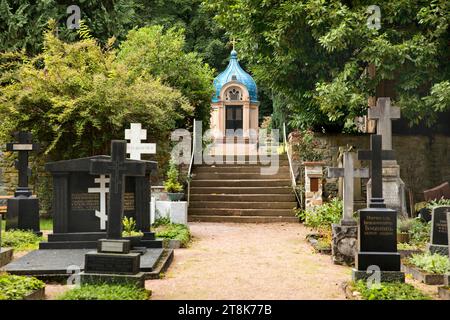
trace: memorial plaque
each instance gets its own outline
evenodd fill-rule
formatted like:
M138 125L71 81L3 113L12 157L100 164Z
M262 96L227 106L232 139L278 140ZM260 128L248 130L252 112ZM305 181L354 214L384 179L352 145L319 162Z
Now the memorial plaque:
M117 254L111 253L99 253L95 251L86 254L85 259L85 272L88 273L115 274L135 274L139 272L140 264L140 253Z
M432 217L431 245L439 245L448 246L448 231L447 216L450 212L450 206L443 206L439 207L433 208Z
M397 213L393 210L390 212L384 212L382 213L375 211L366 210L360 210L360 223L359 234L360 244L359 251L378 252L397 252L397 242L396 238L397 222Z

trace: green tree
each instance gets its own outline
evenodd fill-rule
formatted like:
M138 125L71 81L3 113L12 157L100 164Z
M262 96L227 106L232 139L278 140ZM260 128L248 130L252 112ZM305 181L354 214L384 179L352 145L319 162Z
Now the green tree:
M395 94L394 103L402 107L403 115L413 124L424 122L431 126L437 118L439 113L450 109L450 54L448 48L448 26L450 19L450 3L445 0L422 1L418 0L381 0L376 3L381 9L381 29L367 28L367 22L371 15L366 11L373 1L367 1L279 0L258 1L248 0L207 0L208 8L217 14L217 20L232 34L238 37L241 56L246 59L258 83L273 94L278 115L285 115L295 127L316 127L333 125L352 130L354 117L366 113L368 97L375 95L376 88L386 80L393 80ZM366 71L371 63L376 69L375 77L369 77Z
M161 26L150 26L130 31L125 41L120 45L120 49L118 53L118 60L129 68L130 71L136 76L146 73L160 79L165 84L169 86L180 90L194 108L195 112L194 117L209 124L210 110L210 103L213 92L212 82L213 80L213 73L209 66L203 62L197 53L192 52L186 53L184 50L185 45L184 30L172 28L166 30ZM178 124L183 125L186 121L184 120Z

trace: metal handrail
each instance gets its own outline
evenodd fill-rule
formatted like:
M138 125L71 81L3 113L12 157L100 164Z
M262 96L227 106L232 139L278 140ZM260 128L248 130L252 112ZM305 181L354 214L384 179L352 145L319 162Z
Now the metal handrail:
M187 188L187 205L189 208L190 198L190 192L191 174L194 161L194 157L196 149L196 122L194 118L193 127L192 142L191 157L187 175L188 179Z
M286 124L284 122L283 125L283 138L284 148L285 148L288 159L289 167L290 171L291 183L294 193L299 204L302 205L302 201L298 194L296 186L297 186L296 178L293 169L292 161L291 150L290 146L287 140Z

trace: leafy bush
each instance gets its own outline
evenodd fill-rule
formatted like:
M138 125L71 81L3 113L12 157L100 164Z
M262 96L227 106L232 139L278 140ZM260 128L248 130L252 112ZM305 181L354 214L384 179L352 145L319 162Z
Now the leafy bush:
M403 218L399 219L398 218L397 227L397 231L403 233L409 233L415 222L415 219Z
M299 158L299 160L306 161L318 161L323 159L323 154L316 150L319 145L319 141L314 137L314 132L307 130L302 131L296 130L290 134L290 141L293 151L295 158Z
M381 283L379 286L375 285L371 286L369 290L366 282L361 280L351 283L352 288L359 292L364 300L428 300L432 298L424 294L413 286L409 284L396 282L390 283Z
M318 206L313 209L307 210L302 210L297 213L297 216L305 222L305 225L320 231L326 231L331 230L331 225L339 222L342 217L343 207L343 203L339 199L335 198L328 203Z
M167 225L171 223L171 222L170 218L166 217L160 217L156 219L155 220L152 226L156 228L163 225Z
M170 224L162 225L155 230L156 232L156 237L159 238L175 240L179 240L181 243L181 247L187 247L190 241L191 237L190 231L188 226L181 224L174 224Z
M426 206L427 208L431 210L436 207L441 206L450 206L450 199L446 199L442 198L438 200L429 201Z
M5 247L11 247L18 251L25 251L38 249L39 242L43 241L43 238L37 235L31 231L17 230L10 230L2 233L1 241L1 245Z
M164 180L164 186L166 191L170 193L177 193L182 191L183 187L180 183L178 178L179 178L178 168L177 167L175 163L171 162L169 168L167 172L167 178L165 182Z
M128 218L129 217L124 217L122 221L123 229L123 233L121 234L125 237L138 236L142 235L142 232L138 232L136 229L136 222L132 217Z
M429 240L430 239L431 227L431 222L424 222L423 220L419 218L415 218L413 222L409 231L410 235L410 243L419 247L423 247Z
M12 275L5 273L0 274L0 300L22 300L26 296L37 290L45 287L45 283L33 277L22 276Z
M85 285L68 291L59 296L58 295L58 300L148 300L150 296L150 292L144 289L131 285L123 285L101 284L96 285Z
M444 256L437 254L424 253L426 254L414 254L406 261L426 272L436 274L445 274L450 272L450 264L448 256Z

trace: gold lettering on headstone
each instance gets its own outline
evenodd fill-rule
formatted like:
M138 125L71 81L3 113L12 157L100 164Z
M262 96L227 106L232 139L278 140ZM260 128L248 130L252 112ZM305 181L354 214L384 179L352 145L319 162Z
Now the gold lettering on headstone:
M100 204L100 199L99 194L85 193L72 193L71 196L71 209L74 210L99 210Z
M134 211L135 209L135 201L134 194L132 193L125 193L124 196L124 211Z
M380 216L367 216L364 221L363 226L364 224L364 235L369 236L389 236L395 233L393 222L390 217Z

